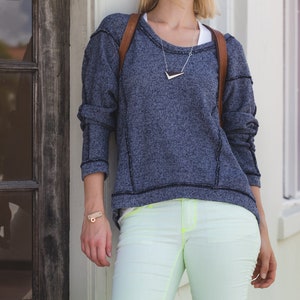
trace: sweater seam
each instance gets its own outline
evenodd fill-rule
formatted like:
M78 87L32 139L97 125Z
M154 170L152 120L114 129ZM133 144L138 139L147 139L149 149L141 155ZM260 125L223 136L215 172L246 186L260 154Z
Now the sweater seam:
M215 186L218 186L219 184L220 168L220 158L221 154L222 146L221 132L219 128L218 133L218 140L219 138L218 145L216 151L216 163L215 178Z
M90 163L103 162L107 164L108 164L108 161L103 159L90 159L86 161L83 161L80 166L82 167L83 166Z
M121 46L120 45L120 41L116 39L115 39L114 35L110 32L104 29L99 29L93 33L90 38L91 39L93 38L100 33L104 33L108 35L114 42L117 47Z
M252 77L247 75L238 75L240 76L231 77L233 78L228 78L227 77L226 82L237 81L235 80L245 79L249 79L253 85Z
M133 190L135 190L135 187L133 175L133 169L132 160L131 156L129 139L128 124L129 123L128 118L128 105L126 97L124 96L125 116L125 124L124 128L125 134L125 139L127 158L128 156L129 171L130 183ZM123 94L125 95L124 90L123 84L120 84Z
M93 121L92 119L88 118L87 118L82 122L83 124L83 126L94 125L96 125L104 129L109 131L110 132L115 131L116 129L115 127L108 125L105 123L97 121Z
M89 161L90 155L90 124L86 124L87 136L87 144L86 142L87 147L87 151L88 157L87 157ZM82 167L82 164L81 165Z
M251 176L259 178L262 176L258 173L246 173L245 171L245 175L247 176Z

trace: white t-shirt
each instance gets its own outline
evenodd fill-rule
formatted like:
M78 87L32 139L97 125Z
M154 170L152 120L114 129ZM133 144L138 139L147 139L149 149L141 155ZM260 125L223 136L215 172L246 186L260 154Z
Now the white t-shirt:
M198 45L204 44L209 42L212 41L212 36L210 31L198 20L198 21L200 32L198 40ZM143 16L144 20L147 22L148 22L147 15L147 13L146 12Z

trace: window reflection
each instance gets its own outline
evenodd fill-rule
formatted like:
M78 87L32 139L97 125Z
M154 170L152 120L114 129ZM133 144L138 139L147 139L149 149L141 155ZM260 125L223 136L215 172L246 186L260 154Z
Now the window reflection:
M32 34L32 1L28 0L0 0L0 59L4 59L23 60L31 61L32 57L31 52L32 44L30 41ZM29 55L25 55L26 51L31 54Z
M32 74L28 72L20 73L10 73L0 72L0 157L0 181L3 180L9 181L14 180L28 180L32 179L32 94Z
M32 288L32 196L33 196L31 192L0 192L0 299L30 299L32 298L24 298L25 295L30 295Z

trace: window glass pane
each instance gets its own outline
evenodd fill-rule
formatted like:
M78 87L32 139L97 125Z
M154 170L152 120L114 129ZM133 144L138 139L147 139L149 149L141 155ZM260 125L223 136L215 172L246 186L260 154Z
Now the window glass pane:
M32 0L0 0L0 59L8 59L19 60L32 61L32 43L31 39L32 35Z
M30 294L32 290L32 201L33 194L30 192L0 192L0 298L3 299L9 300L32 299L30 298L24 298L24 296Z
M20 73L8 73L0 72L0 157L0 180L4 180L8 181L15 180L28 180L32 179L32 129L33 125L32 118L32 74L28 72Z

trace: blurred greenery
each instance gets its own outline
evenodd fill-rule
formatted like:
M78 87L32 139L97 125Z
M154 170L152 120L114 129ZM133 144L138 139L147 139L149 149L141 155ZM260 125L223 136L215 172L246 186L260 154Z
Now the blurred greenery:
M9 55L7 48L7 45L2 41L0 39L0 59L9 59L13 58Z

